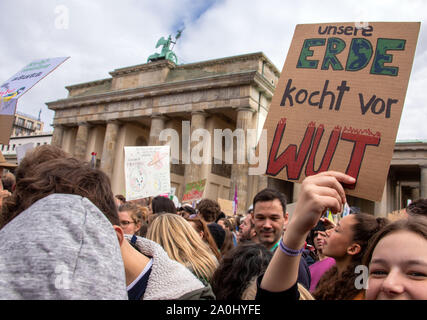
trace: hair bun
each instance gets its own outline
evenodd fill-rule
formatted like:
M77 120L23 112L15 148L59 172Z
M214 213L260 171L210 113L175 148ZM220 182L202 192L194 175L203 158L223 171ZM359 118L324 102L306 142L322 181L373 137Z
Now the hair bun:
M387 218L383 217L377 217L376 219L378 227L378 231L379 230L386 226L389 222L389 220Z

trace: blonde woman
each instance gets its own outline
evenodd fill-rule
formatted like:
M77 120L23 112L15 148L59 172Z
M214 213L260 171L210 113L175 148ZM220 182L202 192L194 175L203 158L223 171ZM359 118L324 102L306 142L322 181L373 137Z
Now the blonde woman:
M218 261L212 253L210 249L190 224L190 223L180 216L176 214L160 214L151 223L147 233L146 238L151 240L160 244L168 254L170 258L179 262L188 268L206 285L209 283L218 265Z

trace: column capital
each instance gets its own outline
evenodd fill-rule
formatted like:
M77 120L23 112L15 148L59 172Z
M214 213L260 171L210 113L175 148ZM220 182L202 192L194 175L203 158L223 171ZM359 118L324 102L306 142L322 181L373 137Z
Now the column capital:
M427 198L427 164L423 163L419 165L420 167L420 198Z
M209 116L208 115L208 113L203 110L195 110L191 111L191 113L192 117L194 115L201 115L205 117Z
M89 127L93 125L86 121L78 121L77 124L79 126L87 126Z
M119 126L123 123L119 120L115 119L108 119L105 121L107 125L110 124L114 124Z
M166 115L159 112L155 112L151 114L151 118L153 119L153 118L166 120L169 118Z
M254 113L258 111L249 106L244 106L242 107L237 107L235 108L236 112L249 112Z

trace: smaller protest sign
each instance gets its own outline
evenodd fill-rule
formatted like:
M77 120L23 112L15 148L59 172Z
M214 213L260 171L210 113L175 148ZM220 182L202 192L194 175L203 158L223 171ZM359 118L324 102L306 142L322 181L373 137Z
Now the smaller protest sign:
M170 146L147 146L145 147L125 147L125 171L126 193L126 200L134 200L164 194L168 195L171 189L170 182Z
M21 70L10 78L0 86L0 144L8 144L12 130L12 127L18 99L52 71L69 58L70 57L59 57L55 58L51 58L35 60L27 65Z
M233 205L233 201L225 199L218 198L217 201L220 206L222 213L223 211L225 215L229 216L233 216L234 214Z
M387 215L387 217L390 221L394 221L407 218L408 217L406 211L406 209L401 209L392 212Z
M188 183L187 183L185 187L184 195L182 199L182 203L187 202L192 202L197 201L203 198L203 194L205 189L206 181L206 179L205 179L194 182Z

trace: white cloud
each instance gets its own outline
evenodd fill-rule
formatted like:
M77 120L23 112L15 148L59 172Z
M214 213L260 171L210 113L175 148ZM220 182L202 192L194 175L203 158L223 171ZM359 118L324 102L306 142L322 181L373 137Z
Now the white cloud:
M423 129L426 118L424 105L427 98L425 74L427 70L427 29L425 25L427 12L427 2L422 0L414 1L388 0L330 1L237 0L205 1L177 0L160 1L148 0L126 0L122 1L104 0L65 0L61 1L51 0L36 1L28 0L3 0L0 4L0 12L5 13L0 20L2 51L2 65L0 69L0 83L34 59L61 56L72 56L69 60L38 84L19 101L18 110L35 115L43 108L42 115L47 127L52 122L53 112L47 109L45 102L66 98L65 86L109 77L108 72L118 68L144 63L149 55L157 51L155 45L160 36L175 35L176 29L185 23L185 29L175 48L178 56L185 63L261 51L281 70L292 38L295 25L302 23L364 21L422 21L421 29L412 73L398 135L398 139L427 139L427 131ZM55 29L55 21L58 17L54 9L59 5L67 6L69 14L69 29Z

